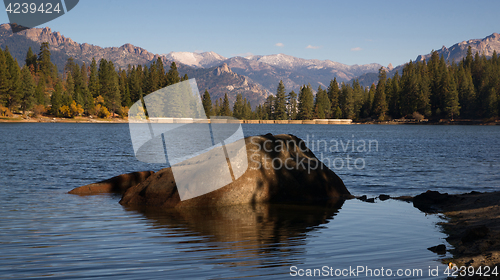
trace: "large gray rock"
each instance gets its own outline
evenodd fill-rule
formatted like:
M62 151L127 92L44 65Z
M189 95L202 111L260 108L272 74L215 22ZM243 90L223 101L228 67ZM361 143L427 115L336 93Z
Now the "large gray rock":
M352 197L340 178L331 170L316 158L302 140L292 135L274 135L268 134L264 136L255 136L245 138L247 157L243 158L248 162L248 169L238 178L232 182L220 188L205 194L181 201L171 168L166 168L159 171L140 184L127 190L119 204L133 206L151 206L163 208L176 208L210 206L221 206L262 202L291 203L308 203L335 200ZM218 177L222 172L212 169L210 174L200 172L191 175L193 180L205 180ZM231 162L232 165L239 165L239 162Z

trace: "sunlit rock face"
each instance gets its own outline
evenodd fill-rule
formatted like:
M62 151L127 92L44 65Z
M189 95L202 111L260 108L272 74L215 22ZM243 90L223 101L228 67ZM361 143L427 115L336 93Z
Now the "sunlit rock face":
M300 204L331 201L351 196L340 178L317 158L306 146L304 141L293 135L274 135L268 134L263 136L246 137L243 147L231 144L226 145L227 152L233 155L246 154L246 157L231 156L231 158L238 158L243 162L233 161L229 162L233 171L233 181L220 188L201 195L182 196L191 198L182 200L171 168L165 168L154 174L142 183L127 190L120 202L123 205L140 205L164 208L173 208L216 206L222 206L263 202L286 203ZM225 162L219 166L212 166L209 173L204 169L198 172L189 172L190 179L198 182L211 181L217 178L227 170L227 166ZM196 170L196 164L207 162L210 157L216 157L215 152L203 154L180 164L182 168ZM239 166L247 166L245 173L237 174ZM188 190L195 193L197 190Z

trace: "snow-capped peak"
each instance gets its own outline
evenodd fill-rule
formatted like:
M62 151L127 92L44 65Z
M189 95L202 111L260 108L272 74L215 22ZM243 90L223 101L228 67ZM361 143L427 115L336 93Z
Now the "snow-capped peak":
M226 58L214 52L210 51L211 52L204 52L200 53L192 52L171 52L165 55L166 59L179 62L183 64L195 67L210 67L218 65L223 61L227 59Z

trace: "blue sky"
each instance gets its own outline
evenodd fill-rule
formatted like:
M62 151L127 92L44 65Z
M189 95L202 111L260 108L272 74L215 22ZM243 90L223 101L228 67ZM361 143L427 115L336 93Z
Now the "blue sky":
M281 53L307 59L326 59L347 64L361 64L374 63L399 65L444 45L448 47L463 40L483 38L495 32L500 32L500 1L400 1L272 1L186 1L80 0L79 4L67 14L39 27L47 26L79 43L88 43L104 47L117 46L129 43L159 54L175 51L213 51L227 57L250 54L265 55ZM2 23L8 22L7 13L0 13Z

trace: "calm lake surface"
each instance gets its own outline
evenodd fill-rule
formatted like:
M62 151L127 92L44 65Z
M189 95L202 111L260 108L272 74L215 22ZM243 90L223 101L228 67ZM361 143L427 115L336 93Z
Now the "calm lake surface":
M66 194L73 188L129 172L144 170L159 170L165 166L141 163L134 156L127 124L74 124L0 123L0 279L45 278L63 279L84 278L129 279L226 279L251 277L268 278L288 278L300 269L346 269L362 266L379 273L382 267L396 274L398 269L422 269L422 277L395 277L402 279L444 279L444 266L440 264L438 256L425 248L447 242L445 236L435 224L441 217L423 213L406 203L392 200L371 204L352 199L330 207L296 207L281 205L236 206L215 211L155 212L125 208L118 204L121 197L114 195L80 196ZM500 126L334 125L242 125L245 135L289 133L309 141L308 146L343 179L348 189L355 195L414 195L430 189L451 193L500 190ZM429 276L429 268L439 268L439 278ZM351 279L368 278L363 272L356 277L341 277ZM376 279L395 279L381 276Z

